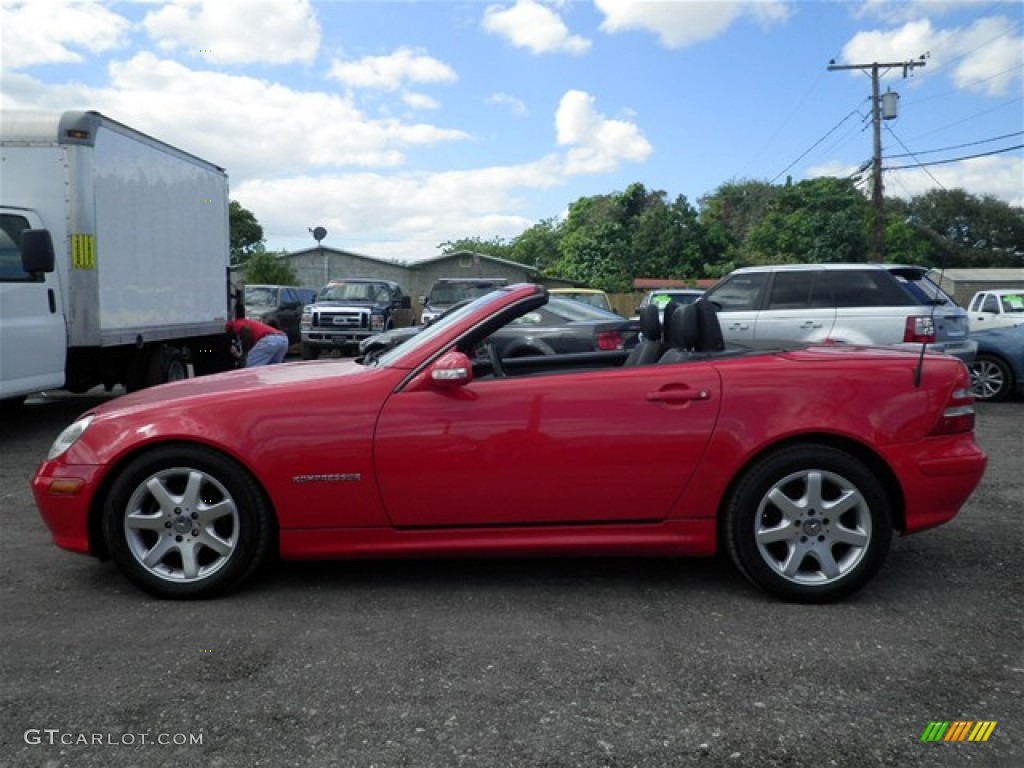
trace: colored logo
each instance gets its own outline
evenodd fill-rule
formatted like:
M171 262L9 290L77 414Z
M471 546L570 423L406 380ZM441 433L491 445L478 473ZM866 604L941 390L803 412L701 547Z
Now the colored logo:
M997 721L931 721L920 738L922 742L961 742L965 741L978 742L987 741L996 728Z

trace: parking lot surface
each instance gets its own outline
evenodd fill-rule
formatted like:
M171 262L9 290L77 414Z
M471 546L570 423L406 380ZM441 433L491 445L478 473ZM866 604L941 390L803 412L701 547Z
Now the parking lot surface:
M780 603L754 590L723 560L545 560L307 563L278 564L237 594L207 602L161 602L133 589L112 565L56 549L31 502L29 479L55 435L97 397L36 397L17 414L0 416L0 595L0 766L652 766L820 766L1024 766L1024 586L1022 516L1024 509L1024 401L978 405L978 438L991 457L986 479L958 518L946 526L894 542L887 564L867 589L840 604L810 607ZM934 721L995 721L985 742L927 742L921 738Z

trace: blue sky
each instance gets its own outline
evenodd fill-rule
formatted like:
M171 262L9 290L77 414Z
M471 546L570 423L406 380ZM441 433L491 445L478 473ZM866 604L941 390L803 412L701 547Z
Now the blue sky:
M381 258L412 261L437 255L439 243L464 237L512 237L538 221L564 215L569 204L583 196L621 191L633 181L696 202L727 181L848 176L871 157L870 79L864 72L827 71L827 65L899 62L929 57L904 80L901 69L890 70L881 85L900 94L900 115L883 126L885 165L937 164L885 172L886 195L908 197L936 188L958 188L1024 206L1024 15L1024 3L995 1L725 2L597 0L586 2L511 0L504 2L311 2L307 0L219 0L215 2L72 2L68 0L1 1L0 98L5 109L94 109L227 168L233 197L253 211L264 226L268 248L293 250L314 245L309 228L325 226L325 244Z

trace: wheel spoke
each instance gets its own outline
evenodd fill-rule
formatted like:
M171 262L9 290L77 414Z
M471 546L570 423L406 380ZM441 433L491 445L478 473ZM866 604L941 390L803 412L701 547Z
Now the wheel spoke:
M159 505L162 511L169 513L179 505L179 501L173 496L169 492L159 477L153 476L146 483L146 488Z
M198 522L202 527L207 527L221 518L234 515L236 511L236 507L233 501L229 499L225 499L212 505L207 506L201 503L197 508L198 518Z
M815 508L820 508L825 503L822 495L823 479L821 472L817 471L812 471L807 473L806 480L806 488L805 499L806 505Z
M797 574L810 548L806 543L798 542L792 545L785 560L778 565L784 575L790 578L794 578Z
M756 536L759 543L765 545L787 540L794 536L792 525L787 521L775 526L768 528L762 528L757 531Z
M183 574L186 579L193 579L198 575L199 567L196 555L197 546L193 543L188 543L187 545L179 547L182 563Z
M863 548L868 545L870 538L868 534L861 529L854 529L836 525L830 529L829 537L834 544L846 544L854 547Z
M822 510L836 517L840 516L850 509L864 502L863 496L857 490L846 490L839 499L829 502L822 502Z
M142 561L145 566L151 570L161 562L165 555L174 548L174 543L170 536L161 536L153 547L145 553Z
M126 516L126 525L129 529L141 531L145 530L158 531L163 532L165 528L165 524L166 516L162 513L148 515L137 512L133 512Z
M199 509L202 505L201 492L203 480L203 475L195 470L189 472L186 488L182 496L182 504L193 510Z
M813 559L817 561L821 570L827 579L832 580L840 576L840 569L832 554L830 549L812 549L809 553Z
M204 546L212 550L222 557L227 557L232 551L233 547L233 543L218 536L211 530L202 530L198 538L198 542Z
M776 487L768 493L768 500L783 514L783 518L787 520L800 516L803 512L806 506L801 500L795 500L786 495L780 488Z

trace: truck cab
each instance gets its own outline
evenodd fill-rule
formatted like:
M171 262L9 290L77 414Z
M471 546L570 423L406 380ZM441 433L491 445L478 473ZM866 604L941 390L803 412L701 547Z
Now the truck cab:
M969 322L971 332L976 331L1024 324L1024 288L981 291L976 292L969 305Z
M67 338L60 288L55 276L55 257L50 233L42 228L37 216L32 211L4 208L0 212L0 374L0 402L20 402L29 393L62 387L65 379L65 353Z

